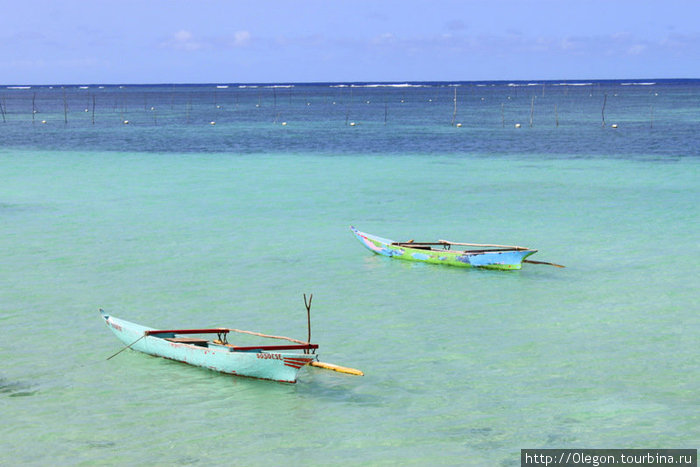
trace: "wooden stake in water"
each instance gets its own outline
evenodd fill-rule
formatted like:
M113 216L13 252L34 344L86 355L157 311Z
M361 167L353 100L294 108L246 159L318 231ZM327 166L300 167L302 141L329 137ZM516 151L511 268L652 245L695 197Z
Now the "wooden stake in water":
M451 126L454 126L456 118L457 110L457 88L455 85L454 90L453 105L454 103L453 110L453 114L451 124Z
M352 102L353 92L352 87L350 87L350 95L349 102L350 103L346 102L346 110L345 123L346 127L348 125L349 117L349 106Z
M92 123L94 126L95 122L95 96L93 93L92 98Z
M5 108L6 108L5 96L3 94L2 99L0 102L0 112L2 115L3 123L6 123L6 112Z
M276 104L277 98L276 94L276 90L273 86L273 113L275 116L274 123L277 123L278 113L277 114Z
M504 110L504 105L502 102L501 107L501 113L502 125L503 129L505 127Z
M601 113L602 119L602 127L605 127L605 115L604 115L607 99L607 93L605 93L604 96L604 101L602 107Z
M32 123L34 126L35 122L35 116L36 112L35 101L36 93L33 93L32 104Z
M307 312L307 328L308 330L307 343L311 343L311 332L310 317L311 301L312 303L313 294L310 294L308 302L307 301L306 294L303 295L304 299L305 305ZM305 350L304 353L308 353L308 350Z
M533 95L531 102L530 116L529 125L531 127L533 126L534 108L534 104L535 96Z
M67 118L67 102L65 89L66 88L62 87L63 93L64 112L64 123L66 124L68 123Z
M555 124L557 128L559 125L558 112L557 108L557 104L554 105L555 117Z

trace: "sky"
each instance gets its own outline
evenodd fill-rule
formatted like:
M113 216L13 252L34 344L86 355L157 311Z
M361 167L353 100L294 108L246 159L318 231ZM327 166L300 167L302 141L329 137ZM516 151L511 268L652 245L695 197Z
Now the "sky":
M700 0L402 0L138 0L25 0L21 2L0 0L2 24L0 31L0 84L92 84L369 82L520 80L562 80L700 78Z

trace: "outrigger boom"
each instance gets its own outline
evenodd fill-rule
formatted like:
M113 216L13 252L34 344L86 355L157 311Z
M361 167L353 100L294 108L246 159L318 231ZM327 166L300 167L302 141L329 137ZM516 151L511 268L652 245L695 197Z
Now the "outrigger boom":
M262 335L270 338L291 340L300 343L291 345L269 345L247 346L236 346L229 344L226 340L225 335L231 331L231 329L225 328L212 328L210 329L179 329L157 330L148 330L143 333L147 336L166 338L166 340L175 341L175 334L217 334L219 338L215 343L229 347L234 351L243 351L264 350L268 351L275 350L316 350L319 346L315 344L306 343L282 336L276 336ZM246 333L261 335L260 333L254 333L246 330ZM188 342L185 340L179 339L178 342Z
M456 245L463 246L468 246L490 248L499 248L513 250L528 250L528 248L519 246L502 245L492 244L485 244L465 243L453 242L440 239L438 244Z

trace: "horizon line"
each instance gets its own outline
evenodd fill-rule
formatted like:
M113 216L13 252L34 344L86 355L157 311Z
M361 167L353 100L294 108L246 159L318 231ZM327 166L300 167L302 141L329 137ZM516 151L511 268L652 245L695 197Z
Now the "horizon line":
M277 81L245 82L226 82L222 81L200 82L165 82L121 83L117 82L69 83L34 84L30 83L1 83L0 87L11 88L54 87L107 86L111 87L126 86L250 86L317 86L321 85L358 86L394 86L429 85L433 86L438 85L487 84L520 84L524 83L533 85L556 84L632 83L637 84L655 84L659 82L685 82L700 81L700 78L583 78L579 79L506 79L484 80L402 80L380 81L362 81L358 80L344 81Z

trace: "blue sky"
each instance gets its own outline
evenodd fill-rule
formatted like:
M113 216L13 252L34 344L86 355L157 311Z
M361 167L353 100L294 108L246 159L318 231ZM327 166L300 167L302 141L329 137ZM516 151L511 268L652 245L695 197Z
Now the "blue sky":
M499 80L700 78L700 0L551 0L371 1L298 0L294 1L180 0L4 1L0 37L0 84L178 83L369 81L377 82Z

